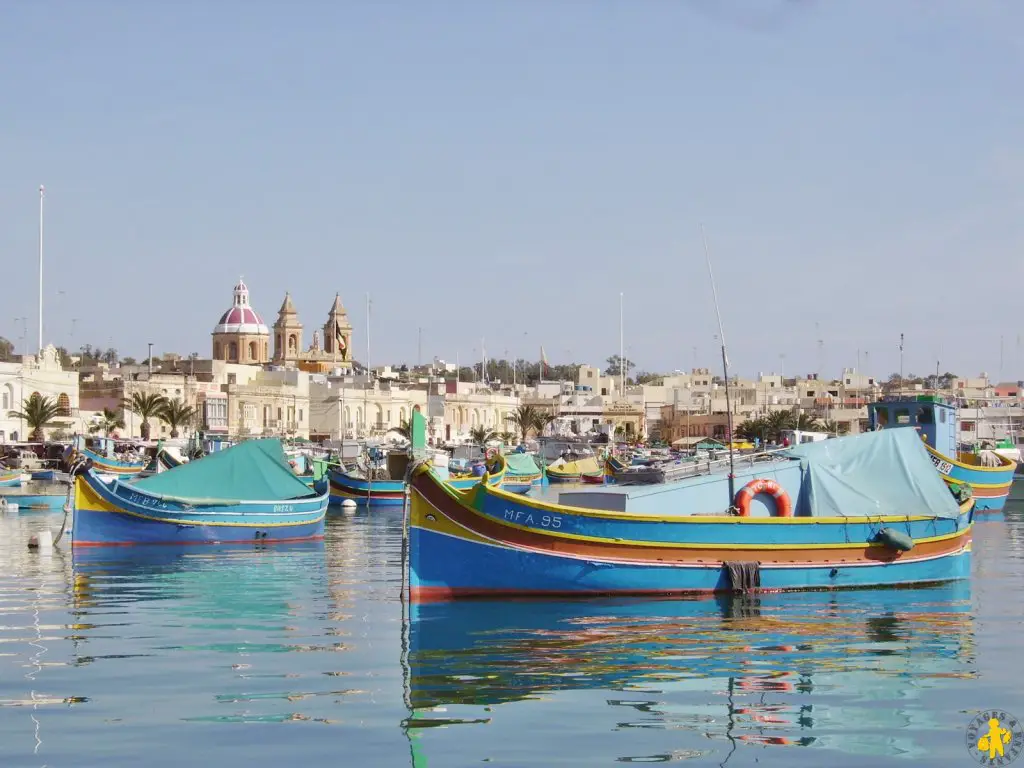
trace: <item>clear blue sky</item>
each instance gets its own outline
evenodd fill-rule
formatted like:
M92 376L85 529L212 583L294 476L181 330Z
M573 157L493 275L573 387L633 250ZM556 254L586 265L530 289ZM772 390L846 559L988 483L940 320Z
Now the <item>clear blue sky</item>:
M695 361L718 368L716 326L697 225L704 221L715 263L732 364L742 374L785 368L787 373L856 364L858 348L878 375L898 369L898 334L906 333L906 371L947 370L998 375L1002 334L1005 379L1024 375L1021 327L1024 137L1024 4L1014 2L706 0L504 0L338 2L41 0L5 3L0 31L0 239L4 279L0 335L21 337L12 318L27 316L29 346L35 339L37 186L47 185L45 338L75 348L88 341L142 358L149 340L161 351L210 353L210 332L241 273L268 325L290 289L310 338L339 290L354 319L357 357L365 356L364 295L373 295L372 362L416 361L418 326L423 326L423 357L478 359L481 335L491 356L515 355L597 363L618 350L618 299L625 292L627 353L644 370L688 369Z

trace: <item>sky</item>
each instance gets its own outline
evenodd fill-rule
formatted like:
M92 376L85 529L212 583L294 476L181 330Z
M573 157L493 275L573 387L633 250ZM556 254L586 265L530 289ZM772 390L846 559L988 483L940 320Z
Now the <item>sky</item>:
M733 373L820 373L831 377L854 365L882 377L899 370L902 332L905 372L948 371L1024 379L1020 302L1024 237L1023 4L1009 0L857 0L406 0L184 0L168 3L115 0L4 3L0 33L0 248L4 289L0 334L34 351L37 335L39 184L45 184L44 343L112 346L141 360L151 341L156 352L211 354L210 333L243 275L256 309L272 325L286 290L292 293L309 344L339 291L354 327L356 358L366 357L366 296L370 296L371 363L461 360L509 356L600 364L619 349L620 292L626 353L644 371L721 367L719 330L699 227L706 231Z

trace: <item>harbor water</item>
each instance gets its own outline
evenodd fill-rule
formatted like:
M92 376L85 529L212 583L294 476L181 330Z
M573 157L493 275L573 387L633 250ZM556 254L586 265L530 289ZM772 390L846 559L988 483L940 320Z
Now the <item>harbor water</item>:
M1024 623L1024 503L1011 501L1004 513L986 516L975 527L972 581L919 589L811 593L723 599L464 602L407 607L402 602L402 509L343 515L332 511L325 542L252 548L124 547L30 552L26 540L42 527L59 528L61 514L8 514L0 518L0 766L220 766L224 768L292 765L411 766L592 766L650 762L791 768L795 766L972 765L965 744L966 726L978 711L999 707L1024 717L1024 672L1019 649Z

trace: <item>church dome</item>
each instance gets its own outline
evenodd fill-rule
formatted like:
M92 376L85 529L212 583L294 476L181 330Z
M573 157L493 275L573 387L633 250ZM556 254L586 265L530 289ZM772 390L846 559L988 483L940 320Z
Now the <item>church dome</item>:
M243 281L239 280L238 284L234 287L233 305L223 313L214 330L213 334L246 334L269 335L269 330L258 313L251 306L249 302L249 290Z

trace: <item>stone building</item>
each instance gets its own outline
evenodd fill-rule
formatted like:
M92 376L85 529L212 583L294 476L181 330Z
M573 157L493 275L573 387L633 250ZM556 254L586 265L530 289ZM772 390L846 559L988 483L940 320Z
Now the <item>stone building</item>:
M273 364L298 369L311 373L331 373L341 368L343 372L352 370L351 348L352 327L338 293L335 298L323 328L314 332L312 343L307 349L303 348L303 326L289 294L286 294L274 326L274 347Z

